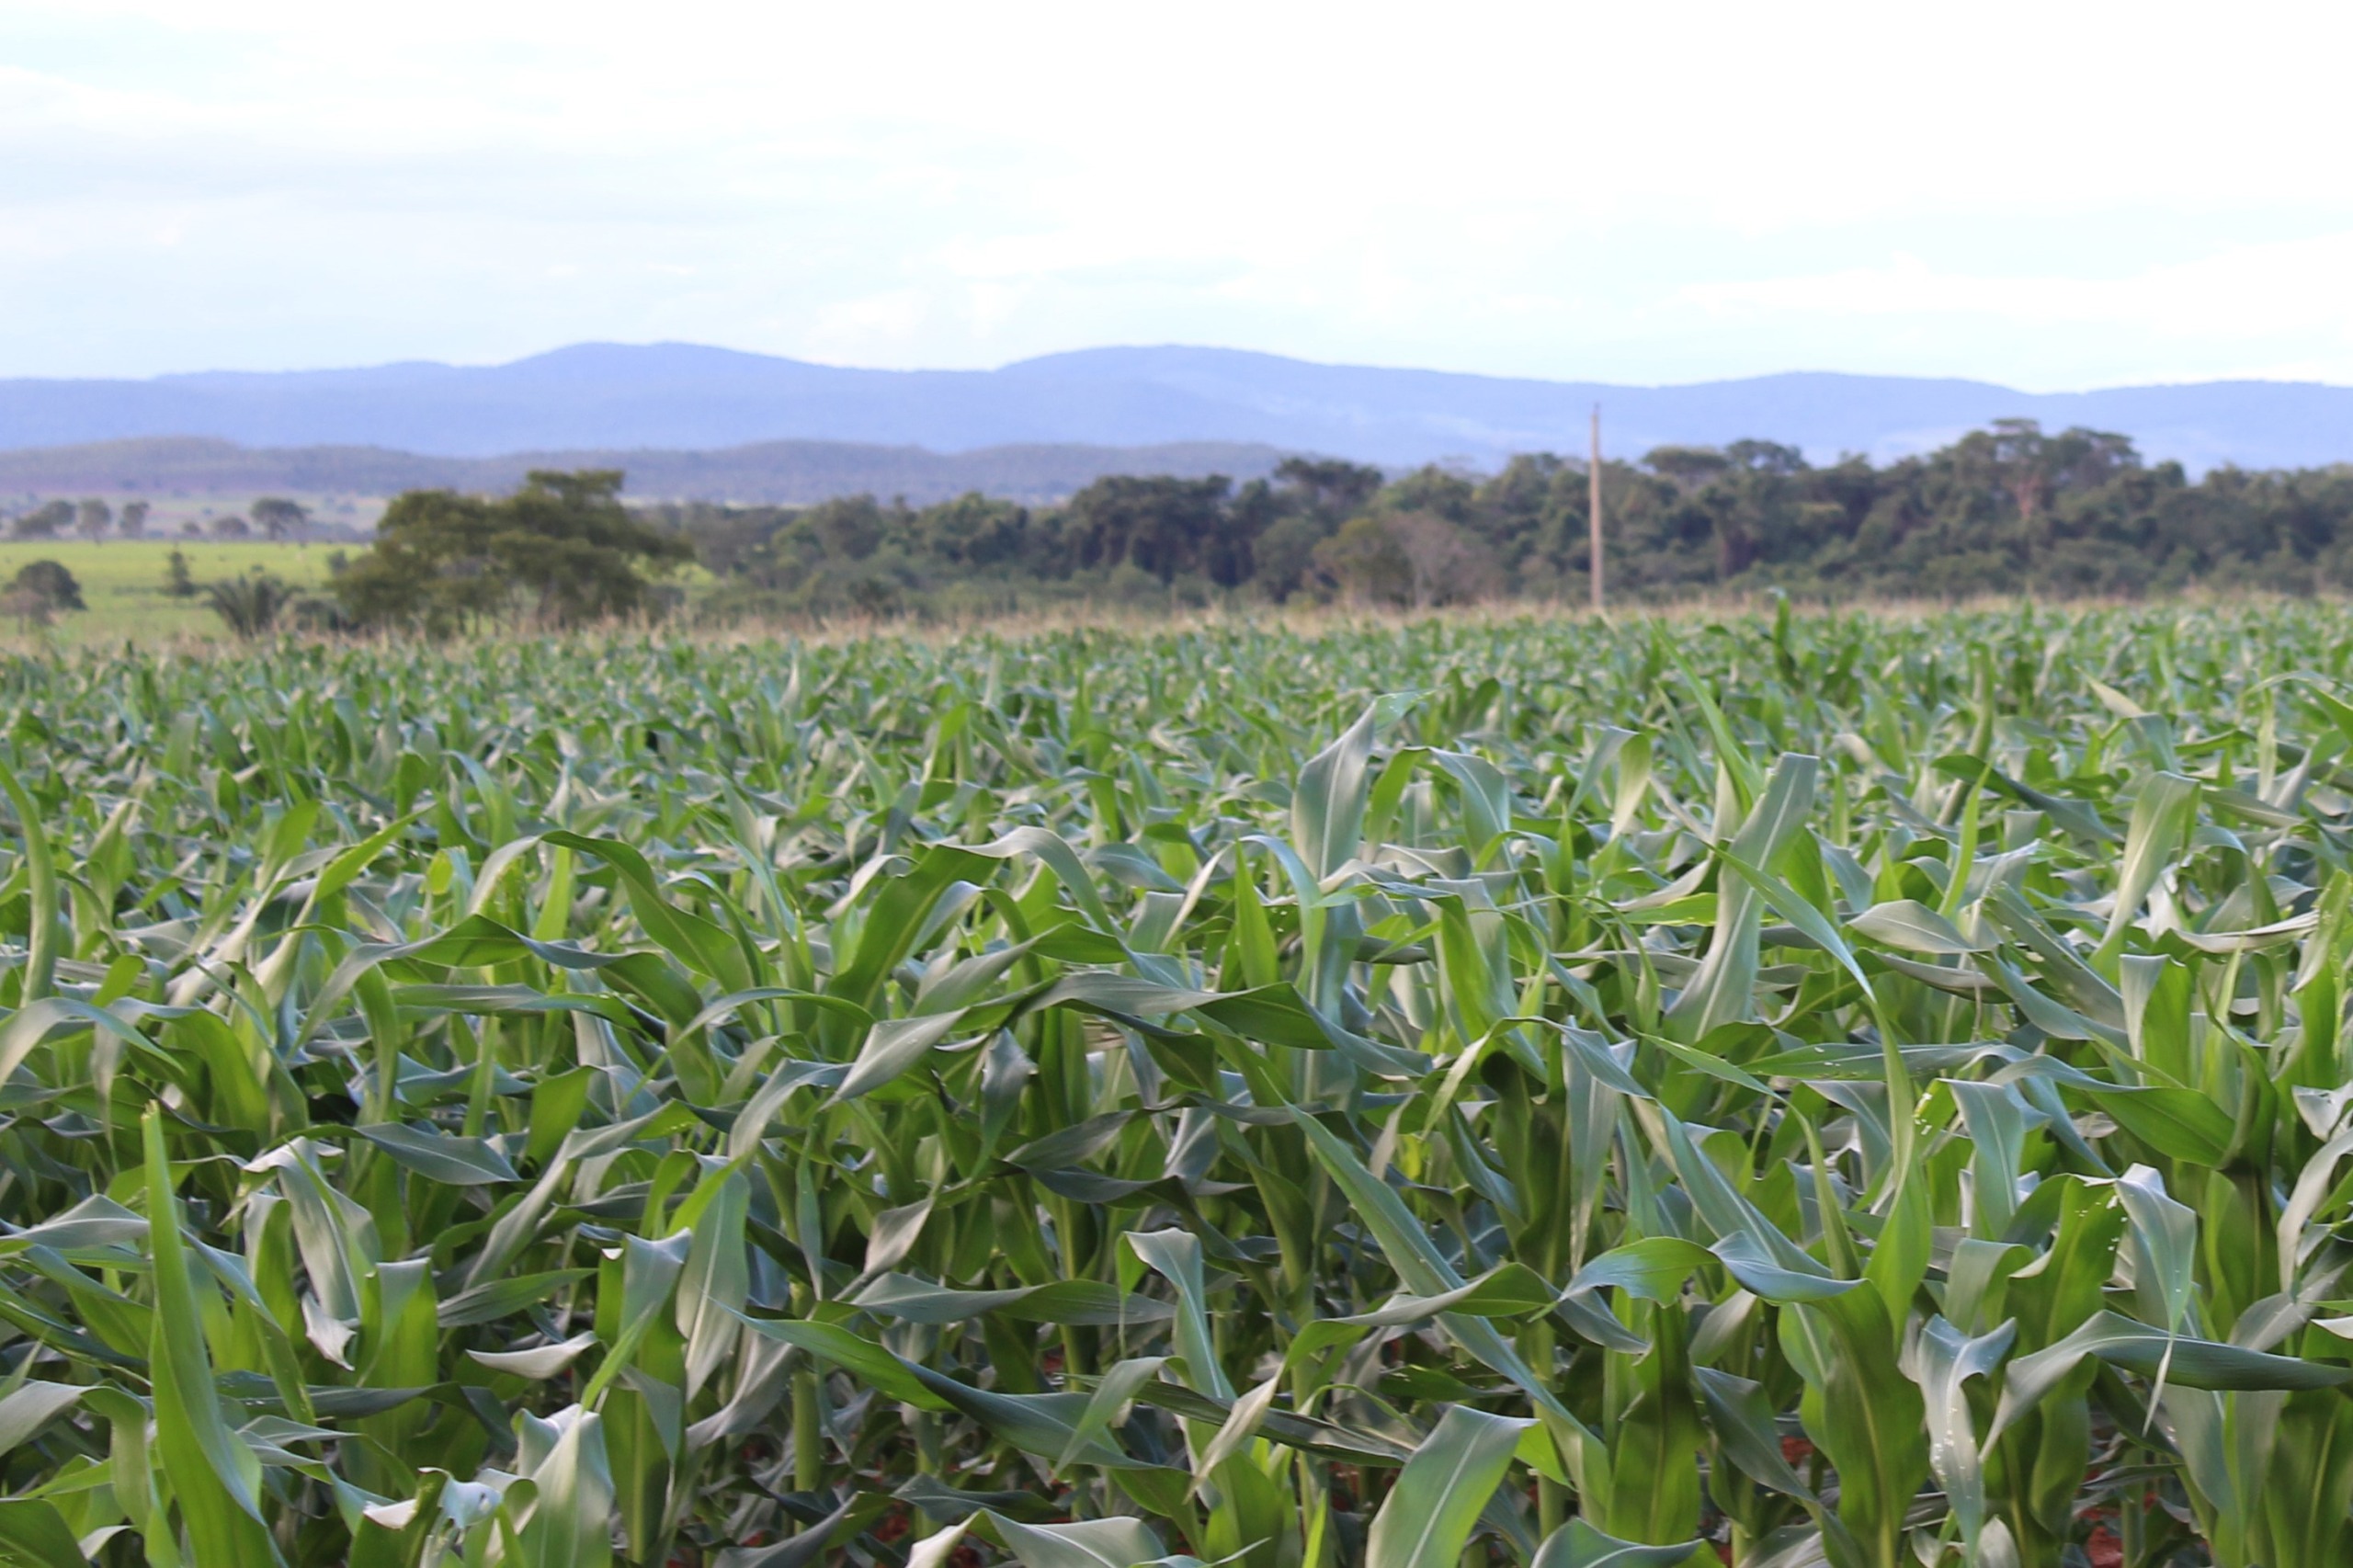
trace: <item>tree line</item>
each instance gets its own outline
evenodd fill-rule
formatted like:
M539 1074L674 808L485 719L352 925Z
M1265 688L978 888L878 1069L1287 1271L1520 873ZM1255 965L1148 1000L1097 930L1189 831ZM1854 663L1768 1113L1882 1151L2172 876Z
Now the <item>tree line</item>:
M1484 600L1581 600L1587 573L1587 472L1575 460L1533 453L1484 476L1433 466L1393 476L1342 460L1290 458L1265 480L1124 475L1097 480L1055 506L971 495L920 507L860 494L801 507L624 503L620 471L538 472L504 497L411 490L391 503L369 549L336 567L324 595L302 597L265 580L203 586L233 631L251 637L282 626L450 634L496 626L553 626L688 611L711 620L987 613L1079 601L1144 606L1322 602L1419 608ZM2177 462L2145 463L2124 436L2010 420L1929 453L1876 464L1858 455L1816 466L1793 448L1753 439L1717 448L1663 447L1602 472L1608 580L1614 600L1639 603L1778 589L1799 598L2138 596L2199 586L2299 594L2353 591L2353 464L2290 472L2219 469L2192 481ZM169 592L199 592L180 562ZM698 562L712 578L688 586L684 571Z
M17 540L48 540L76 533L89 542L102 543L108 538L137 540L147 537L151 504L142 498L129 499L118 509L103 497L88 497L76 501L54 498L24 506L6 519L7 536ZM262 496L251 503L244 513L226 513L203 523L189 518L181 525L182 537L243 540L257 536L274 541L307 537L314 522L310 509L288 497Z
M1640 602L1777 588L1800 597L2135 596L2201 585L2300 593L2353 589L2353 465L2279 473L2221 469L2192 481L2177 462L2145 463L2125 436L2010 420L1927 454L1877 464L1857 455L1817 467L1794 448L1755 439L1715 448L1667 447L1603 466L1606 553L1611 594ZM1115 477L1092 483L1058 506L1032 507L975 495L921 508L856 495L802 508L671 506L647 511L688 537L723 585L707 603L715 613L885 612L1003 596L1198 602L1224 598L1336 600L1416 608L1494 598L1579 598L1588 572L1588 478L1580 461L1532 453L1485 477L1433 465L1392 477L1345 460L1290 459L1267 481Z

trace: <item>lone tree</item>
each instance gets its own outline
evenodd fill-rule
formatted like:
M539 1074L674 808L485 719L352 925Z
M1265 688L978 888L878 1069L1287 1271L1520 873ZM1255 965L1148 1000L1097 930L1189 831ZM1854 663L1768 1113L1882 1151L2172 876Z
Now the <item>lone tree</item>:
M142 499L136 499L126 502L118 518L118 531L124 539L137 539L144 536L147 518L150 511L150 503Z
M378 542L335 579L334 591L353 620L362 626L418 628L437 636L499 620L562 626L644 611L652 603L650 580L694 559L689 540L632 516L618 500L624 478L620 471L533 471L520 491L502 498L464 495L447 490L408 491L392 501L379 528Z
M256 499L250 506L249 513L253 522L268 540L275 541L301 533L309 522L310 514L306 508L290 498L267 496Z
M83 537L94 543L101 542L113 520L112 507L102 498L93 497L82 500L76 508L75 528Z
M0 595L0 608L27 626L46 625L54 613L85 608L79 584L66 567L56 561L44 559L31 562L18 571L5 595Z

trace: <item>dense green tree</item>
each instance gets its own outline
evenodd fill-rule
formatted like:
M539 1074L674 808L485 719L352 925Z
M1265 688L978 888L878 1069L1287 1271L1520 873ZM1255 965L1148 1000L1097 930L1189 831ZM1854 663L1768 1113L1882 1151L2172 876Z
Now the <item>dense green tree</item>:
M1302 511L1333 526L1364 510L1385 482L1381 469L1340 460L1293 457L1283 460L1275 470L1275 482L1294 498Z
M1278 603L1288 599L1304 585L1316 568L1318 548L1330 536L1324 525L1312 515L1302 512L1279 515L1254 538L1253 546L1256 582Z
M939 560L966 569L987 570L1018 562L1030 540L1030 515L1027 507L972 493L921 512L912 542Z
M1248 544L1230 528L1230 481L1221 476L1193 481L1166 476L1108 476L1074 494L1066 507L1079 566L1110 568L1130 563L1168 584L1181 574L1199 571L1218 585L1231 586L1246 580L1251 571Z
M693 558L685 537L631 514L619 501L623 476L617 471L534 472L516 494L499 498L463 495L449 491L415 491L398 496L386 510L375 545L334 581L334 591L348 615L362 625L417 628L438 633L495 621L556 626L645 612L654 606L654 579Z

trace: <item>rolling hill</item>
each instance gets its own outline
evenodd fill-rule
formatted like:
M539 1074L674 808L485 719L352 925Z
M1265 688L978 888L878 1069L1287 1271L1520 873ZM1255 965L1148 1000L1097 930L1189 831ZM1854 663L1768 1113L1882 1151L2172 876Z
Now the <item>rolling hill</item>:
M2353 389L2313 383L2230 381L2035 394L1973 381L1798 373L1662 388L1316 364L1257 353L1192 347L1099 348L1029 359L983 372L846 369L693 345L585 344L494 367L404 363L360 369L182 374L141 381L0 380L0 449L50 447L153 437L202 436L259 448L370 447L455 459L527 453L706 452L783 442L848 443L968 456L985 449L1229 443L1344 456L1394 468L1447 459L1485 467L1515 450L1581 450L1589 407L1603 404L1608 449L1630 456L1664 443L1717 444L1749 436L1795 444L1819 461L1853 450L1881 459L1933 448L1995 418L2015 415L2126 432L2149 454L2191 466L2308 466L2353 460Z
M248 496L259 494L390 495L404 489L439 487L484 492L510 488L531 469L620 468L632 497L797 504L864 492L925 505L972 491L1029 503L1057 501L1105 473L1167 473L1194 478L1219 472L1241 481L1268 473L1282 455L1270 446L1206 441L1132 448L1051 445L999 446L954 453L834 441L782 440L710 450L642 449L526 451L492 457L437 457L372 446L248 447L211 437L161 437L0 451L0 498L100 494L169 496Z

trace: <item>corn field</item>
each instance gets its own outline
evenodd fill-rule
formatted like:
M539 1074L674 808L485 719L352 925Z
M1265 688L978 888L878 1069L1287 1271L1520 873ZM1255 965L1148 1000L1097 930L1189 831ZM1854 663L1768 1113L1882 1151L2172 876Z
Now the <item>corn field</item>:
M429 649L281 646L227 660L96 653L3 665L7 858L0 910L0 1562L38 1564L717 1565L721 1568L1597 1568L2165 1564L2317 1568L2353 1562L2353 611L2310 607L1671 622L1438 620L1352 628L1207 627L765 646L619 639Z

